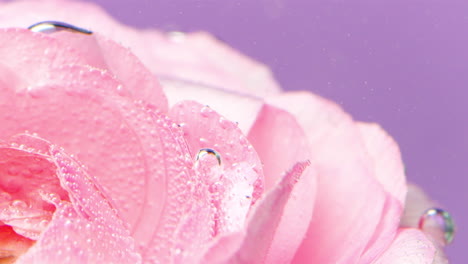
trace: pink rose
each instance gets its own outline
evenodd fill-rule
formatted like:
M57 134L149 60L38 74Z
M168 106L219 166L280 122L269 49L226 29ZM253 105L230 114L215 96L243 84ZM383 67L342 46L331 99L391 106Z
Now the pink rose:
M14 263L429 263L446 261L442 250L444 239L415 228L421 211L433 205L420 191L413 191L406 202L407 185L398 146L378 125L356 122L334 103L307 92L282 92L266 67L238 53L205 33L162 33L154 30L140 31L118 24L95 6L89 4L53 0L0 3L0 123L0 262ZM93 30L92 35L64 29L48 34L38 25L31 31L24 28L35 23L53 19ZM54 29L60 28L49 23L41 25ZM122 46L110 39L121 41Z

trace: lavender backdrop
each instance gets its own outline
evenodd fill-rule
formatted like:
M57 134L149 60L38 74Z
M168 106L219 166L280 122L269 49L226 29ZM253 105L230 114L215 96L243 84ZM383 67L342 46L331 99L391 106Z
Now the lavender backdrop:
M458 232L454 242L447 250L453 263L464 263L463 251L468 242L466 201L468 201L467 189L468 125L468 1L406 1L400 0L356 1L352 3L344 1L278 0L227 0L223 1L179 0L97 0L109 13L124 23L143 28L150 27L183 31L206 30L243 52L269 65L285 90L308 90L337 101L358 120L378 122L399 142L407 169L408 178L422 186L452 213L458 225Z

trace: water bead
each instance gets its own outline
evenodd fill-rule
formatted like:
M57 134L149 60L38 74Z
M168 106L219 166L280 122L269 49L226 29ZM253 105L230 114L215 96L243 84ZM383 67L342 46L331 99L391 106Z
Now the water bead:
M49 33L53 33L64 30L77 33L88 34L88 35L93 33L92 31L72 25L64 22L54 21L43 21L34 24L28 27L28 29L34 32Z
M450 214L446 211L442 209L436 208L430 208L424 212L419 221L419 229L420 229L427 234L444 245L450 244L454 238L455 229L455 225L453 220Z
M221 155L215 150L208 148L202 148L204 149L200 149L196 157L196 161L198 161L204 156L208 154L210 155L214 155L216 158L218 162L218 165L221 165Z

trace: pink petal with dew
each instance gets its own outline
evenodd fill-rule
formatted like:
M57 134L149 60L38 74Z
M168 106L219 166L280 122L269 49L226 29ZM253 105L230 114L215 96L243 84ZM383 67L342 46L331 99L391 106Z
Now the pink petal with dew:
M0 79L8 85L15 85L20 89L25 89L47 83L53 74L52 69L66 65L81 65L93 68L98 68L104 71L109 70L121 84L120 89L126 89L128 97L137 100L144 100L154 105L162 111L167 111L167 101L153 74L146 69L137 58L126 49L98 34L90 35L66 32L57 32L50 35L32 32L26 29L0 29L0 40L3 44L0 48L0 55L3 59L0 65L3 73ZM11 75L16 76L16 80L12 79L5 69L18 69Z
M395 239L388 249L373 263L378 264L410 263L427 264L432 264L434 259L435 249L431 242L426 237L422 232L416 229L400 229L397 234Z
M0 29L0 56L2 59L0 63L0 84L7 85L19 90L24 90L30 87L42 85L46 83L52 74L51 69L62 65L73 64L86 64L85 60L77 51L68 49L52 38L43 34L31 32L25 29Z
M382 253L392 242L396 234L403 211L404 202L407 189L403 164L398 146L393 139L384 132L379 126L374 124L358 123L358 127L368 153L372 160L374 174L376 178L385 190L387 195L380 221L373 235L360 259L360 263L369 263Z
M207 183L213 188L213 202L216 206L218 220L215 232L217 234L241 230L251 205L260 197L263 191L263 174L262 165L255 151L236 124L221 116L209 107L192 101L184 101L174 106L170 111L170 115L182 128L186 140L193 157L198 156L201 149L212 149L219 155L220 163L216 162L207 168L202 168L208 161L202 155L195 168L201 171L207 179Z
M305 261L317 263L339 263L356 262L365 249L375 230L380 220L386 197L385 191L375 178L372 166L372 162L367 154L358 129L351 118L334 104L323 99L306 92L294 92L285 94L266 100L272 104L286 110L294 115L306 133L310 146L311 156L310 161L316 166L318 174L316 199L313 216L306 236L294 259L293 263L301 263Z
M123 219L129 223L133 235L138 242L140 251L148 258L156 255L164 260L172 258L175 253L169 252L175 242L168 237L176 236L176 230L184 215L189 211L192 203L189 187L184 184L190 180L190 171L193 160L188 154L182 135L173 131L172 124L165 116L151 112L145 107L134 103L118 88L120 84L105 72L76 66L53 69L48 86L35 87L27 91L18 91L11 87L0 87L0 118L2 122L0 134L2 138L29 130L56 142L75 155L87 165L91 174L96 176L97 180L109 194ZM102 166L109 163L113 166Z
M5 138L26 131L34 132L59 144L75 155L88 166L90 173L96 176L100 182L120 207L118 208L132 227L136 224L137 219L143 216L146 205L141 202L148 193L143 192L145 179L151 175L142 152L142 146L136 132L144 124L140 121L134 120L131 114L137 112L133 106L132 112L125 112L122 105L132 105L126 96L117 95L119 83L110 76L100 71L77 66L53 69L53 73L45 86L34 86L27 90L18 90L11 87L1 87L0 108L0 114L2 122L0 129L0 137ZM140 122L140 126L127 123L127 117L134 123ZM102 164L112 164L112 166L102 166Z
M36 157L28 165L37 171L50 172L51 168L55 169L56 177L46 184L33 184L34 189L30 193L36 193L36 197L29 197L30 207L42 203L47 203L51 208L55 207L52 218L46 220L46 224L40 223L41 233L32 247L14 263L58 263L62 262L71 263L141 263L141 257L135 250L133 240L123 222L118 216L105 195L97 185L94 179L90 177L82 166L59 149L45 141L34 136L24 135L14 140L15 144L11 145L10 151L22 152L25 157L32 156ZM36 147L42 148L46 143L50 146L47 152L37 152ZM37 174L33 173L31 181L38 182L45 180L36 178ZM9 157L16 159L21 156ZM24 173L27 167L22 167Z
M269 105L264 105L256 121L249 134L249 138L255 148L258 152L264 165L265 175L265 189L270 190L275 188L281 180L283 176L297 161L306 160L310 158L309 145L305 134L293 116L287 112ZM304 237L312 217L316 192L317 176L316 168L312 165L304 172L292 191L289 199L283 209L283 214L270 247L265 263L289 263L300 245Z
M45 224L49 222L53 214L54 209L52 205L43 201L41 197L43 192L55 193L61 197L61 199L68 200L68 195L60 186L59 181L56 176L55 167L44 157L36 153L31 152L33 149L28 145L28 151L24 144L13 143L12 145L3 143L0 147L0 173L1 177L0 182L0 221L4 224L12 227L17 234L32 240L36 240L43 230Z
M206 33L194 33L182 35L178 34L167 34L152 30L136 30L115 21L100 8L93 4L78 2L58 0L30 0L11 3L0 3L0 26L10 26L26 27L38 22L52 19L66 22L98 32L120 42L131 49L154 74L164 75L193 80L204 84L217 86L221 85L228 90L248 93L262 97L277 93L281 90L267 67L243 55ZM207 54L206 50L211 50Z
M186 100L193 100L209 106L213 109L232 121L238 123L238 128L246 135L257 118L257 114L263 106L263 99L250 95L227 90L220 87L208 86L195 82L175 78L165 77L164 76L159 78L164 91L167 96L170 107L181 101Z
M279 183L258 202L249 218L245 232L244 239L241 241L242 233L235 233L221 239L206 253L203 263L283 263L288 257L282 257L274 250L280 250L280 253L291 253L281 247L275 247L275 240L281 227L286 212L285 211L292 196L296 185L301 181L301 176L309 166L309 162L302 162L295 165L292 170L286 173ZM286 239L277 244L283 246L291 241ZM278 260L274 257L280 257ZM225 252L224 256L221 252Z
M167 112L167 100L162 90L155 77L139 60L128 48L125 48L97 32L90 35L68 32L59 32L50 35L56 39L68 49L72 48L80 52L80 57L86 60L87 65L109 71L130 93L131 98L138 100L142 100L157 107L160 111Z

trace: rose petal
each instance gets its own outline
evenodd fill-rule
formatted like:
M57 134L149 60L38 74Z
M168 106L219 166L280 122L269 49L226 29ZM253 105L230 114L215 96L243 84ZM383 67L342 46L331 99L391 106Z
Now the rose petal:
M14 85L19 89L25 89L50 82L53 69L67 65L81 65L110 71L121 83L119 89L125 89L128 97L137 100L143 100L154 105L162 111L167 111L167 101L160 86L156 82L155 78L129 50L125 49L114 42L96 34L91 36L82 34L66 32L60 32L49 35L34 32L24 29L0 29L0 40L2 44L0 48L0 55L3 59L0 65L0 69L3 69L0 78L5 84ZM10 74L5 69L22 69ZM16 80L11 78L10 75L16 76Z
M305 92L296 92L281 95L268 100L271 104L287 110L295 116L301 126L306 132L311 148L311 161L318 169L317 194L313 217L306 236L294 259L294 263L312 262L321 263L344 263L358 260L375 230L380 219L386 198L384 190L374 177L370 161L358 130L351 118L335 105L325 100Z
M426 193L419 187L413 184L408 184L408 194L406 200L403 216L400 223L400 227L409 227L418 228L420 218L425 212L427 210L431 208L440 208L440 205L430 199ZM437 250L435 256L433 264L444 264L449 263L443 247L446 243L445 239L438 236L431 236L431 233L427 233L426 235L433 243Z
M170 107L181 101L186 100L194 100L210 107L224 116L229 120L236 122L241 130L245 134L247 134L254 122L263 104L263 99L251 95L230 91L219 87L209 86L194 82L175 78L165 77L164 76L159 78L163 87L164 91L167 96Z
M35 33L25 29L13 29L0 29L0 56L2 59L0 63L0 83L19 89L26 89L30 86L40 85L46 83L51 73L50 69L68 64L85 64L85 60L81 57L79 53L73 50L69 50L62 46L59 42L48 36L43 34Z
M380 264L387 264L402 263L409 263L432 264L434 259L435 249L431 242L429 241L421 231L414 229L400 229L395 239L388 249L373 263Z
M403 212L404 201L407 189L403 164L397 144L377 125L373 124L357 123L358 127L368 153L373 161L373 170L376 178L386 191L387 195L385 204L380 221L361 258L359 263L370 263L388 247L394 238Z
M357 123L358 127L368 153L371 157L373 161L375 175L377 180L381 183L385 190L399 201L402 205L404 204L407 191L406 182L406 178L404 172L404 167L399 149L397 143L381 128L377 124Z
M217 186L213 197L217 210L218 225L216 229L225 232L232 232L241 230L251 205L259 198L263 191L263 174L262 165L255 151L236 124L221 116L210 108L192 101L184 101L174 106L170 111L170 116L181 125L184 132L184 137L187 142L193 157L197 156L201 149L213 149L219 156L221 164L216 163L205 173L205 177L211 177L207 184L213 184L213 188ZM199 159L199 163L204 162Z
M0 25L26 27L40 21L50 20L52 18L63 21L101 33L113 39L122 41L124 45L129 47L153 73L197 81L204 84L218 86L222 85L227 90L242 92L263 97L267 95L278 93L280 89L267 67L243 55L206 33L197 33L185 34L184 36L171 34L167 35L154 30L142 32L123 25L117 22L105 13L101 8L89 3L69 2L64 6L60 0L50 0L48 1L24 1L17 3L5 3L0 5Z
M278 183L285 172L294 165L298 161L310 159L309 145L303 130L292 115L282 110L269 105L264 105L256 121L249 134L249 138L255 148L258 152L264 165L265 173L265 186L266 190L272 190ZM303 174L300 181L296 185L284 209L281 224L278 225L275 236L271 244L267 263L273 262L286 263L290 263L307 230L313 212L316 189L316 169L310 166Z
M292 194L297 183L301 181L301 176L310 164L306 161L295 165L281 180L256 206L248 221L245 237L241 242L242 233L235 233L219 240L206 254L203 263L234 263L285 263L285 261L293 256L280 256L281 253L290 254L287 244L289 240L284 238L280 243L275 243L281 225L288 224L283 222L283 218L285 215L285 209L291 199L294 199ZM223 256L219 251L222 250L227 253L235 251L234 255L226 254ZM294 233L291 233L290 239L294 240Z
M161 111L167 112L167 100L162 90L155 77L139 60L136 56L127 49L98 33L94 33L91 35L73 33L64 31L50 35L65 46L63 47L76 49L90 66L110 71L115 77L130 93L130 97L137 100L142 100L155 106Z

